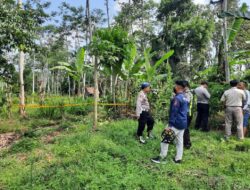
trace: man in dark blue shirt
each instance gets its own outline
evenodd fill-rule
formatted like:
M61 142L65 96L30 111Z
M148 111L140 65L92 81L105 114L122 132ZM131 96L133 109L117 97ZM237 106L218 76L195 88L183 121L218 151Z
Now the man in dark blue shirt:
M176 147L177 151L176 156L174 159L175 164L176 163L181 163L182 158L183 154L183 136L184 132L187 127L187 118L188 106L188 102L184 95L184 91L185 85L183 81L176 81L175 90L176 94L174 98L172 99L170 107L169 120L169 128L164 129L167 130L171 130L173 131L175 135ZM158 163L165 162L168 151L169 143L166 143L162 141L161 144L161 152L159 156L155 158L151 159L154 163Z

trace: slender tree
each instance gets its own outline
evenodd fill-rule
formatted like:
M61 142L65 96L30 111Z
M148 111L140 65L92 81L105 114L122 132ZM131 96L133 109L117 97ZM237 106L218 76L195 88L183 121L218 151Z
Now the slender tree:
M23 50L24 46L23 44L20 44L19 51L19 74L20 90L19 94L20 102L20 112L21 116L25 117L26 116L25 107L25 96L24 81L24 77L23 75L25 63L25 55ZM22 9L23 3L22 5L22 0L18 0L18 5L19 9Z

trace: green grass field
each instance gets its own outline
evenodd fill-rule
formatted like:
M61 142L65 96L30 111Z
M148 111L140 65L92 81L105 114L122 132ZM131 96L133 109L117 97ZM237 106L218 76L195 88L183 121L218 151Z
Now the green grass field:
M34 128L34 124L30 124L30 129L26 131L22 138L14 144L7 150L1 151L0 166L0 189L15 189L19 190L26 189L42 190L46 189L71 190L85 189L144 190L210 189L215 189L228 190L226 189L245 190L250 189L250 155L248 151L250 148L250 138L240 142L233 139L228 142L221 141L222 134L219 132L204 133L196 131L191 131L193 146L190 150L185 150L182 165L177 165L172 162L172 158L175 153L175 147L171 144L168 159L167 165L158 165L151 163L150 158L159 154L160 133L164 126L158 123L155 128L155 134L158 134L157 139L149 141L146 145L139 144L135 139L134 134L136 129L137 123L131 120L126 120L102 123L99 127L99 131L95 133L91 132L91 120L79 117L73 121L69 120L58 123L51 127L43 126L39 128Z

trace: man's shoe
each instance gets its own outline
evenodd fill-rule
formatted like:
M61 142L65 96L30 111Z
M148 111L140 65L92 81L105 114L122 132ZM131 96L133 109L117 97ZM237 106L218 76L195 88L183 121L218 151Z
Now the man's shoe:
M146 142L142 136L139 136L139 142L143 144L147 143Z
M174 157L173 159L174 163L179 164L183 161L180 160L176 160Z
M158 164L166 164L166 158L162 158L159 156L155 158L152 158L151 161Z
M190 149L192 145L190 144L186 144L188 145L184 145L184 146L186 149Z
M153 136L152 132L148 132L148 134L146 138L149 139L154 139L154 134Z

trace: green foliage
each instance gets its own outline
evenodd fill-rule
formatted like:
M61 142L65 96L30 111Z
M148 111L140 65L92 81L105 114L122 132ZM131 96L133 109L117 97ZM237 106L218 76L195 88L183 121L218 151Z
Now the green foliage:
M121 28L117 27L113 27L115 28L100 29L95 32L92 43L91 44L91 53L97 57L99 61L99 65L103 67L106 74L111 75L122 75L122 66L128 52L127 49L132 47L133 49L133 41L128 37L128 33Z
M51 70L57 70L55 69L62 70L66 71L68 75L69 75L77 81L79 82L81 78L84 71L84 68L88 67L84 65L85 53L85 52L84 48L80 48L77 52L76 57L76 61L72 64L64 62L59 62L59 66L54 66L56 67L51 68Z
M150 101L153 102L152 105L154 116L157 120L166 122L168 120L169 112L170 101L171 101L173 94L173 89L174 85L173 76L170 64L168 64L166 65L167 75L166 82L162 82L158 83L157 89L157 93L153 93L151 96L151 97Z
M222 102L220 100L225 90L226 90L230 88L228 84L223 84L210 82L209 85L209 91L211 95L210 104L210 111L211 115L215 116L219 112L224 111L224 106Z
M31 3L31 1L27 1L22 8L18 7L16 1L10 0L1 0L0 15L0 21L1 25L0 30L0 50L6 49L10 50L12 48L18 48L23 51L30 51L32 47L36 47L35 42L36 36L36 32L39 27L45 20L49 16L44 12L44 8L47 8L49 5L49 3L42 4L38 1Z
M196 5L190 0L177 1L163 0L160 4L158 11L158 18L164 25L163 30L161 34L161 38L155 41L154 48L162 50L169 51L169 49L174 50L174 55L170 58L170 62L172 69L173 73L179 76L187 77L192 77L191 72L194 70L199 69L205 65L205 56L209 46L208 45L212 36L214 29L214 23L212 17L206 9L203 9L197 5ZM187 52L189 52L188 54L192 56L191 65L187 67L188 63L187 59ZM198 62L197 65L193 63ZM184 70L189 69L186 71Z
M244 19L242 18L235 18L235 19L229 32L228 37L228 43L231 44L235 39L240 30L242 23L243 25ZM243 3L242 7L241 7L240 11L244 13L248 10L248 7L246 3Z

